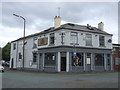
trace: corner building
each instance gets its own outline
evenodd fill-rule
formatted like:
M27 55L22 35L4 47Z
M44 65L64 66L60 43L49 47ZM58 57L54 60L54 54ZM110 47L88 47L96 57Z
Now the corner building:
M23 38L20 38L16 40L11 42L11 53L10 68L19 69L21 69L24 65L24 69L28 70L32 70L50 72L59 72L63 71L68 72L89 72L94 71L92 72L101 71L112 71L113 69L112 49L112 34L110 34L104 31L104 25L101 21L98 25L98 28L90 26L89 24L85 25L79 25L71 23L67 23L62 25L60 25L61 21L61 17L59 16L55 16L54 20L55 25L54 26L39 33L36 33L25 37L24 61L23 65Z

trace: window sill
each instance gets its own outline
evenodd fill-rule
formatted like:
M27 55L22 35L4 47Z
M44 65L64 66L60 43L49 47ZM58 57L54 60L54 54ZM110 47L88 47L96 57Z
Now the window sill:
M107 47L105 46L98 46L101 47Z
M95 65L95 67L104 67L104 65Z
M43 45L38 45L38 47L45 46L49 44L45 44Z
M84 67L82 66L74 66L74 65L71 67Z
M55 65L50 65L52 66L48 65L43 67L55 67Z
M88 46L92 46L93 48L93 45L85 45Z
M70 43L70 45L80 45L77 43Z
M32 47L32 49L37 49L37 47Z
M56 44L49 44L49 46L54 46Z
M38 62L33 62L32 65L36 65L37 63Z

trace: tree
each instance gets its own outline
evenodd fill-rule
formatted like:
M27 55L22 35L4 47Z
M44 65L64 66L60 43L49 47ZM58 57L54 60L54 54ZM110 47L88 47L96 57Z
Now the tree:
M6 61L10 61L10 53L11 43L8 42L3 48L2 51L2 59Z

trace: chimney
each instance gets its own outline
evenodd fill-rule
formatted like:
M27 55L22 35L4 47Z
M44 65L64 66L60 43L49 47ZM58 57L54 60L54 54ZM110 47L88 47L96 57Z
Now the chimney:
M104 24L105 23L101 22L99 23L98 24L98 29L103 30L104 30Z
M54 27L56 28L60 27L61 23L61 17L59 16L55 16L54 21Z

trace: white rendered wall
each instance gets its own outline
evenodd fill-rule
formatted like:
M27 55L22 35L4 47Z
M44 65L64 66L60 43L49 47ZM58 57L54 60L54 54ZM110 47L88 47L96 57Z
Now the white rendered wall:
M71 46L74 46L72 45L71 44L71 38L70 40L71 35L71 31L73 32L77 32L78 34L78 44L79 44L78 46L86 47L85 42L85 37L87 32L77 31L70 30L66 30L62 29L63 30L54 31L55 35L55 45L52 46L58 46L63 44L61 44L61 33L65 33L64 38L64 43L63 45ZM37 47L37 48L33 48L33 39L34 37L25 38L27 39L25 40L27 43L25 46L25 67L37 68L37 64L34 64L30 66L30 61L33 61L33 52L37 52L38 48L50 47L52 47L49 44L49 35L50 33L47 33L47 34L35 36L38 37L37 41L36 42L37 44L39 43L37 43L39 38L40 38L48 37L48 44L43 46L39 46L37 45ZM18 41L12 43L11 46L11 59L14 58L14 66L13 66L14 68L18 67L22 67L22 58L20 61L19 57L19 53L20 51L22 55L23 53L23 42L22 40L18 40ZM111 37L113 36L108 35L104 35L105 37L105 47L99 47L99 35L103 35L101 34L93 33L89 33L92 34L92 46L86 46L88 47L103 48L112 49L112 43L108 43L108 40L113 38ZM16 50L13 50L13 43L16 43ZM50 32L52 33L54 32ZM17 65L15 64L17 63ZM16 61L17 59L17 62Z
M112 40L112 37L107 35L106 36L105 40L106 46L106 48L112 49L112 42L110 44L108 41L110 38Z
M23 67L23 61L23 57L22 58L22 59L19 59L19 54L20 52L22 56L23 56L23 45L23 40L19 40L18 42L18 46L17 49L18 47L17 56L17 67L20 67L18 68Z
M13 68L15 68L16 68L16 57L17 53L15 52L17 52L17 48L14 50L13 49L13 44L16 43L16 47L17 46L17 42L15 42L11 43L11 47L10 60L10 68L12 68L11 66L12 62L11 63L13 57Z
M31 68L29 67L33 68L37 68L37 63L30 66L30 61L33 61L33 53L32 52L37 50L35 49L33 49L33 37L30 38L28 38L24 40L28 43L25 44L24 55L25 53L24 58L24 67L27 68ZM23 57L23 41L22 40L18 40L20 41L16 41L18 42L18 47L17 45L16 50L13 50L12 46L13 48L13 42L11 45L11 59L14 58L14 68L19 67L17 68L23 67L23 64L22 59L19 59L19 54L20 52ZM17 62L17 66L16 64Z
M112 49L112 43L109 43L108 40L113 38L112 37L111 35L102 35L105 36L105 47L99 47L99 35L101 35L103 34L93 33L78 31L80 32L76 31L73 31L78 33L78 43L79 45L78 46L88 47L103 48ZM61 30L55 32L55 46L63 45L61 43L61 35L58 33L65 32L64 41L65 42L64 45L74 46L72 45L71 44L71 39L70 41L71 34L70 36L71 32L70 30L66 30L62 29L64 30L59 31ZM86 40L86 35L87 33L92 34L92 46L86 46L86 41L85 38Z

